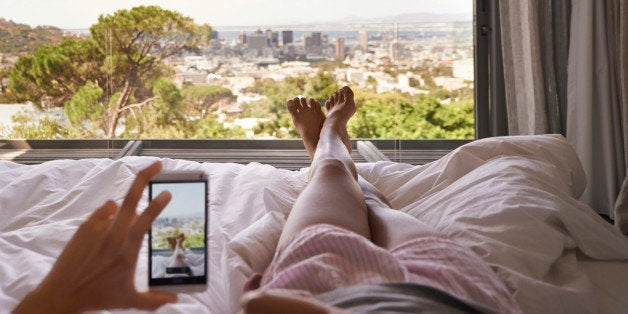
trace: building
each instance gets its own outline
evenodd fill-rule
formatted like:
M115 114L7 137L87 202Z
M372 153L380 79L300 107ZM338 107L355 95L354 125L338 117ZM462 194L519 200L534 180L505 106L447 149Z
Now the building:
M309 54L316 55L320 55L322 52L322 34L319 32L314 32L307 34L303 35L304 48L306 53Z
M277 47L279 43L278 42L278 32L274 32L270 29L267 29L266 32L268 44L268 46L275 47Z
M263 34L255 33L254 34L248 35L247 38L247 45L249 49L253 49L257 51L257 56L261 56L265 48L268 47L268 39L266 35L267 34Z
M286 46L288 44L293 43L293 31L291 30L285 30L283 31L282 32L282 42L283 46Z
M344 38L340 37L339 36L336 40L336 47L335 54L335 58L339 60L344 60L345 56L345 51Z
M243 45L247 44L247 35L243 32L241 32L238 37L238 43Z
M404 46L401 42L400 44L396 39L390 43L389 50L389 56L391 60L396 61L397 61L403 57L402 54L403 54Z
M452 65L453 71L453 76L455 77L464 79L470 81L474 81L474 63L472 58L466 58L468 59L455 60Z
M368 32L364 30L360 31L359 32L359 46L362 50L364 53L368 52Z

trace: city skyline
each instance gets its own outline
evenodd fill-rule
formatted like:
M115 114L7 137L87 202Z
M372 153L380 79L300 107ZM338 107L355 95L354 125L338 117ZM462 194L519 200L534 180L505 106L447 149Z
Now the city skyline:
M239 26L250 26L296 25L326 23L359 22L365 19L373 19L397 16L401 19L412 18L412 14L431 13L423 17L436 21L446 16L467 15L472 19L473 1L469 0L418 1L414 0L390 0L385 7L378 0L352 0L339 2L331 0L319 0L316 6L311 6L311 2L303 0L296 0L289 2L274 0L233 0L208 3L196 0L169 1L165 0L149 0L112 1L96 0L92 1L64 0L0 0L2 11L0 18L32 26L45 25L58 27L64 29L85 29L96 23L99 14L109 14L121 9L128 9L141 5L158 5L166 9L177 11L192 18L198 23L208 23L217 29ZM308 12L307 16L294 12Z

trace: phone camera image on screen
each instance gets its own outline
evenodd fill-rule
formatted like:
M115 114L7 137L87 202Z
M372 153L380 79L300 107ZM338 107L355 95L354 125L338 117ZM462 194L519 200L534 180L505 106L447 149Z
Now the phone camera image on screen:
M164 191L169 191L172 197L170 202L153 222L150 232L150 273L149 284L154 285L191 284L206 283L206 209L207 181L200 182L151 182L150 189L150 198L152 199Z

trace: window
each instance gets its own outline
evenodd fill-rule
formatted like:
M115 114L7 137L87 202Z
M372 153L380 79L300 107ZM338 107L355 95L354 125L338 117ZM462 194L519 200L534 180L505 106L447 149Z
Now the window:
M322 101L339 86L348 85L355 89L360 110L350 126L354 137L390 139L474 138L474 71L473 2L469 0L435 1L389 1L384 5L379 1L320 1L313 7L307 1L269 1L199 2L186 1L153 6L158 2L142 1L120 8L87 3L48 8L44 1L37 7L19 3L4 12L2 58L2 91L0 102L21 105L0 104L2 122L0 137L52 138L291 138L297 136L283 107L286 99L300 94ZM68 22L67 15L77 11L82 13ZM183 23L169 31L159 23L173 27L178 22Z

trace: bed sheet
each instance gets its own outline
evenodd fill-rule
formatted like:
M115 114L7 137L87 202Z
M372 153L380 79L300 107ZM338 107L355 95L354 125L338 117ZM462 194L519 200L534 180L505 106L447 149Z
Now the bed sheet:
M357 164L359 174L380 189L395 208L409 213L470 248L487 261L514 294L524 311L531 313L619 312L628 307L628 301L616 297L628 293L628 287L617 281L603 280L618 270L628 274L628 239L576 199L587 183L574 150L559 136L526 136L485 139L463 146L434 163L418 166L388 162ZM109 198L120 202L138 171L158 158L148 157L127 157L116 161L106 159L60 160L32 166L0 161L0 311L8 311L44 277L67 241L91 212ZM289 171L255 163L244 165L233 164L199 163L184 160L160 159L166 170L202 170L210 176L209 188L208 289L202 293L180 295L180 302L159 308L159 313L232 313L238 311L242 286L250 274L263 271L272 258L281 230L292 205L307 182L307 169ZM147 249L145 245L141 248L135 282L140 289L146 289ZM140 208L147 204L144 196Z

